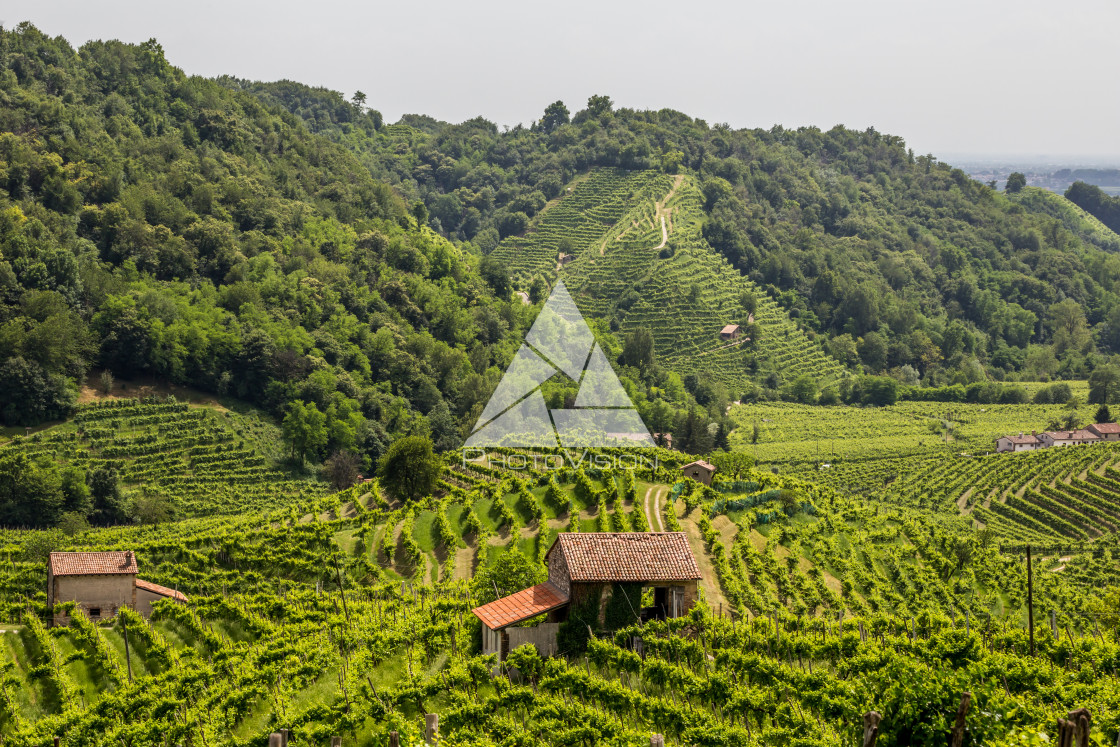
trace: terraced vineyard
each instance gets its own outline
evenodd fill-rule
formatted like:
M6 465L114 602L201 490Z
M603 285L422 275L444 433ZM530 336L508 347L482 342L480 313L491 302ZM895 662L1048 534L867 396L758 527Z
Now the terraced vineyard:
M232 412L152 398L143 402L133 399L110 399L81 406L72 421L26 437L17 437L0 446L0 454L19 452L34 458L47 457L61 464L76 466L87 472L104 466L116 470L125 489L166 498L179 516L268 510L324 493L325 487L321 482L294 478L286 471L276 467L261 447L261 441L279 442L279 430L255 415L243 416Z
M1074 707L1088 706L1101 737L1115 740L1120 701L1116 680L1117 644L1097 637L1079 583L1116 582L1116 569L1083 553L1072 559L1043 558L1036 580L1035 610L1056 610L1056 625L1036 629L1037 656L1031 658L1023 625L1025 589L1019 559L984 544L961 567L952 550L965 525L862 501L762 470L712 488L671 480L672 462L637 476L592 470L522 471L505 468L535 454L504 449L478 462L448 466L442 493L415 507L385 503L372 483L252 516L198 518L154 529L124 527L75 538L73 547L133 548L146 577L189 593L189 605L159 604L151 623L127 611L108 625L94 625L77 614L70 627L47 632L41 625L43 566L18 559L24 533L0 533L0 551L21 581L0 584L0 669L0 730L9 745L38 745L61 733L65 744L171 743L264 745L267 733L288 727L298 744L325 744L331 735L343 735L346 744L381 745L395 729L405 745L420 743L424 713L439 713L442 739L453 745L495 745L516 737L520 745L640 744L654 731L681 745L850 745L862 730L861 715L872 708L883 714L883 738L891 744L933 743L945 734L963 689L974 693L969 731L984 744L1016 745ZM460 575L459 556L465 550L487 563L495 546L539 557L552 530L644 529L643 525L686 531L705 572L704 605L684 619L596 631L585 652L545 661L521 649L493 676L493 660L476 655L478 626L470 612L483 590Z
M809 373L826 386L842 376L842 367L802 333L775 302L713 250L701 236L701 195L691 177L672 177L656 171L629 172L598 168L574 183L571 192L543 212L526 236L506 239L492 255L507 263L517 280L526 286L532 276L562 277L583 313L598 318L618 317L622 332L645 327L653 334L656 352L662 364L681 373L705 373L727 385L736 397L749 378L748 365L753 357L756 369L777 371L784 380ZM757 340L728 343L720 339L719 330L726 324L746 321L741 298L745 292L756 299ZM557 261L561 239L570 239L575 259L560 268Z
M932 510L955 511L972 519L976 528L989 528L1009 546L1026 544L1090 548L1089 541L1103 538L1113 544L1120 519L1120 445L1111 443L1067 448L1046 449L1028 453L973 456L945 453L923 459L901 458L832 465L812 478L844 493L857 494L892 503Z
M736 427L729 437L734 450L750 452L759 463L802 468L824 462L836 467L840 462L891 459L902 457L965 452L974 455L982 455L994 450L997 437L1016 433L1046 430L1049 423L1062 418L1070 410L1064 405L1013 405L903 401L887 407L813 406L784 402L762 402L732 405L729 414ZM1090 422L1096 406L1085 405L1076 410L1082 422ZM757 441L753 443L755 425L759 428Z

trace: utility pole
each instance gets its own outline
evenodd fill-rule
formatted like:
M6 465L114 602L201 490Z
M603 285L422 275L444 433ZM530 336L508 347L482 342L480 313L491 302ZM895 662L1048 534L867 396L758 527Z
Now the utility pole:
M1033 578L1032 573L1031 550L1028 544L1026 550L1027 567L1028 617L1030 648L1030 653L1033 658L1035 654L1035 649L1033 617Z

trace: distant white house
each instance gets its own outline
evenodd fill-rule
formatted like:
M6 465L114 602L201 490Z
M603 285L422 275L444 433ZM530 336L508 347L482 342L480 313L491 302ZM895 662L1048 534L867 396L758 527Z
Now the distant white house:
M1029 435L1021 433L1016 436L1006 436L996 439L996 452L1010 452L1015 453L1040 449L1086 445L1107 441L1120 441L1120 425L1112 423L1091 424L1086 429L1051 431L1039 433L1032 431Z
M1101 441L1100 436L1086 429L1076 430L1045 432L1038 434L1044 448L1064 447L1088 444Z

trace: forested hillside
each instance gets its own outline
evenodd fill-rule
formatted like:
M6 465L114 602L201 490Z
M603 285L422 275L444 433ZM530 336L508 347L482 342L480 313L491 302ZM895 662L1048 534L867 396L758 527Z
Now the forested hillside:
M74 414L79 387L97 388L148 376L253 403L282 420L287 455L297 466L339 453L356 455L360 470L371 470L391 440L406 435L428 436L438 450L457 448L482 409L539 307L512 295L507 269L482 259L471 244L458 245L429 227L426 208L410 204L343 147L311 132L302 120L247 93L172 68L156 43L91 42L78 50L23 24L0 32L0 391L0 426L33 426ZM636 371L623 373L642 412L658 429L686 434L681 444L697 452L726 441L718 426L727 398L659 375L639 384ZM617 359L623 345L604 324L595 325L603 346Z
M707 244L777 300L807 332L826 336L828 352L850 368L933 384L964 383L987 375L1002 378L1086 375L1106 357L1120 351L1117 281L1120 271L1116 237L1076 223L969 179L964 172L907 149L901 137L842 128L739 130L694 119L680 112L615 109L606 96L595 96L574 116L558 101L530 126L503 130L480 117L454 126L421 116L407 116L391 127L340 94L291 84L226 83L280 103L355 153L374 173L394 183L403 194L424 200L433 229L490 253L504 238L523 234L572 181L594 166L657 170L694 177L703 189L706 218L702 231Z
M1109 195L1098 186L1079 181L1073 184L1067 189L1065 196L1071 201L1098 219L1113 231L1120 231L1120 198Z
M345 448L376 460L390 436L421 431L447 447L458 443L459 423L490 391L487 369L510 355L526 315L521 305L497 296L474 270L475 260L422 225L392 188L376 180L343 148L310 134L300 120L208 80L188 76L168 64L157 44L88 43L78 51L27 26L0 32L0 388L5 392L0 416L7 425L29 425L71 413L76 387L95 366L124 379L147 373L257 403L280 415L299 401L319 426L305 451L314 458Z

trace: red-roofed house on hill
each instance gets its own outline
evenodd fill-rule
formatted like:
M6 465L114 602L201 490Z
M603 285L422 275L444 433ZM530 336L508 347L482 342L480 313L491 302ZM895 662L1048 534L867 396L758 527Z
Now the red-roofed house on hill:
M1095 434L1103 441L1115 441L1120 440L1120 424L1114 423L1098 423L1087 426L1086 430Z
M129 551L106 551L102 552L50 552L48 567L48 605L53 609L57 603L75 601L92 620L108 619L116 615L121 607L128 606L146 616L150 614L152 601L169 598L182 602L188 601L186 596L174 590L137 578L138 567L134 552ZM68 617L60 612L53 612L54 625L68 624Z
M556 636L560 623L566 620L571 606L593 601L599 609L599 623L604 626L606 603L622 583L653 589L654 606L634 611L636 620L684 616L696 602L700 570L685 535L680 532L634 532L629 533L561 533L546 554L548 580L544 583L502 598L472 610L483 624L483 654L498 654L500 659L523 643L533 643L543 656L557 653ZM521 628L515 625L543 614L547 615L546 622L533 627Z
M1053 431L1040 433L1038 436L1044 448L1064 447L1091 444L1100 441L1100 436L1088 430L1069 430L1067 431Z

